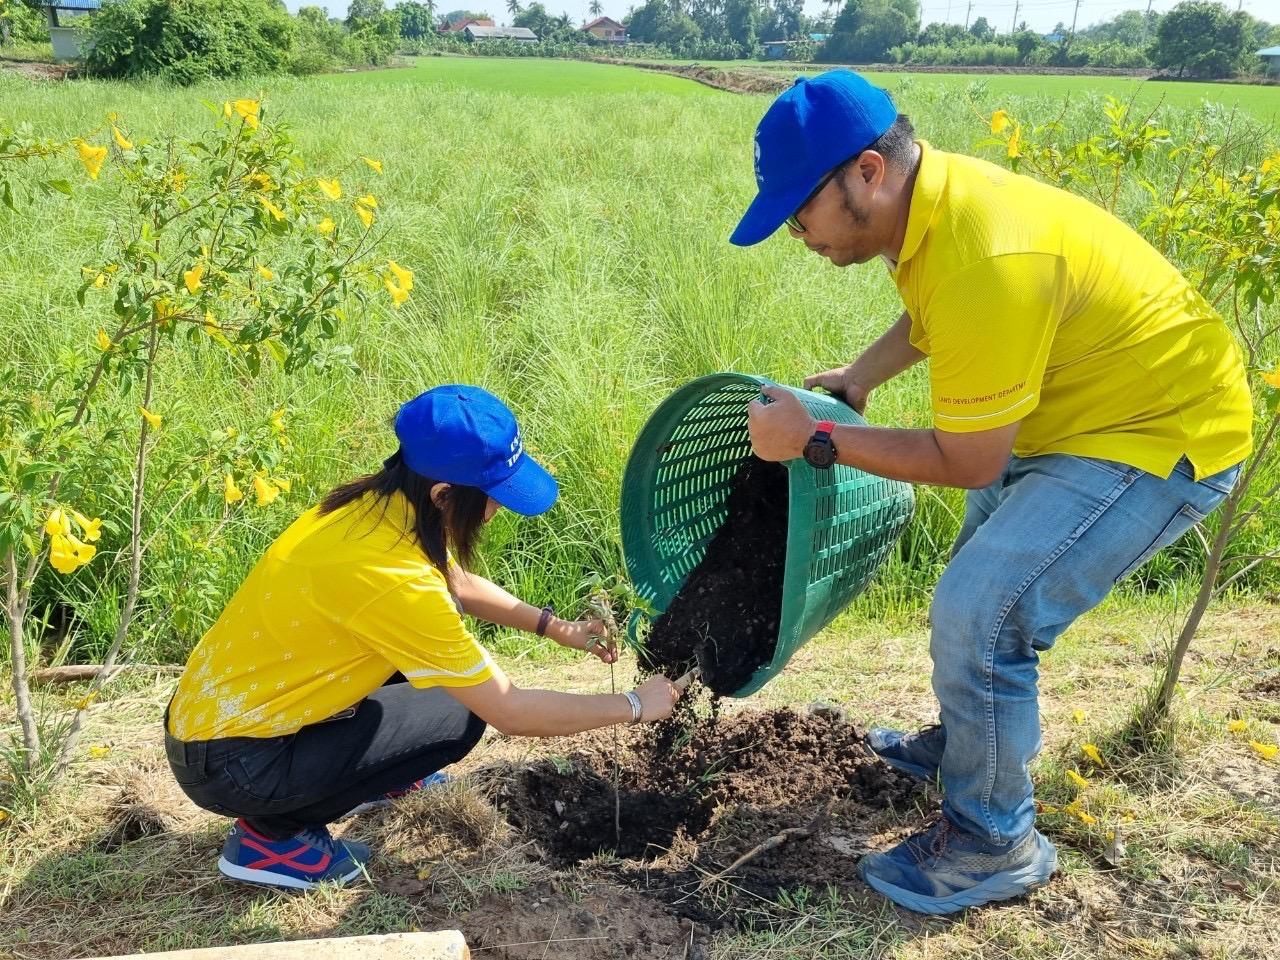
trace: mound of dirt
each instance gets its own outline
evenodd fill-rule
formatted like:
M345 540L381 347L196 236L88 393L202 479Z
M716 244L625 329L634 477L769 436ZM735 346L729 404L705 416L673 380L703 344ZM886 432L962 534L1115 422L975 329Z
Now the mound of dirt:
M919 800L918 784L879 762L866 747L860 730L829 712L800 713L778 709L711 719L693 727L662 723L644 731L620 754L616 808L612 758L605 749L583 750L566 759L544 759L529 765L486 768L499 805L520 836L535 840L555 866L602 871L612 880L629 883L668 903L677 914L713 927L732 920L732 912L703 901L699 884L775 833L820 822L822 828L764 853L733 873L734 894L769 895L798 886L850 888L855 884L857 860L893 810L901 811Z
M708 545L705 553L663 615L655 619L644 646L644 664L651 671L673 677L681 675L696 662L701 667L701 681L716 695L734 694L748 682L757 668L773 659L781 619L788 525L789 478L785 466L750 457L736 474L727 503L727 516Z

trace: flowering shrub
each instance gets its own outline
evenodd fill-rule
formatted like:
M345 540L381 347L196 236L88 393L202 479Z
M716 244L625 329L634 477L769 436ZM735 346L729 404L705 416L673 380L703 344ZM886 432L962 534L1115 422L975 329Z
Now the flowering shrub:
M55 165L78 164L80 188L111 180L121 199L117 226L100 258L83 266L78 295L81 305L100 307L104 320L92 339L39 383L25 383L16 368L0 373L0 574L10 634L14 685L22 734L21 775L60 774L73 754L83 711L93 702L101 677L70 719L56 725L58 744L44 743L27 687L28 617L33 589L46 570L70 579L104 553L123 571L115 628L104 666L114 664L130 631L139 602L144 563L197 564L238 510L266 508L291 491L295 477L285 410L275 410L256 423L216 426L181 423L166 410L164 380L175 373L169 358L181 352L210 353L252 375L270 363L287 374L350 367L349 349L333 342L348 312L384 295L399 307L413 288L413 272L393 261L375 259L381 206L373 187L383 169L379 160L363 156L323 176L310 172L283 127L269 122L264 102L246 98L212 106L210 128L199 138L142 139L112 114L99 129L63 143L38 139L29 130L0 128L0 195L8 206L18 207L24 190L75 192L72 179L47 176ZM184 591L157 601L156 620L183 615ZM95 416L109 398L136 413L128 419ZM196 528L174 523L179 511L195 506L202 521Z

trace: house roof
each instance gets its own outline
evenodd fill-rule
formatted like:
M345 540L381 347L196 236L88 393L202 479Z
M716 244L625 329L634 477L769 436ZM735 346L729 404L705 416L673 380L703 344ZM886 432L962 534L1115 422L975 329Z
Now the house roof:
M446 29L447 32L460 32L470 25L489 27L495 26L494 21L488 18L467 18L453 22Z
M580 29L583 31L588 31L593 28L599 26L607 26L620 29L625 29L624 25L607 16L602 16L597 18L589 23L583 25Z
M537 36L531 29L524 27L499 27L470 24L464 30L475 39L511 39L537 41Z
M50 7L61 10L70 11L90 11L100 9L102 0L46 0L42 0L39 6L46 8Z
M1276 56L1280 58L1280 46L1274 46L1276 47L1265 48L1257 52L1257 56L1268 57Z

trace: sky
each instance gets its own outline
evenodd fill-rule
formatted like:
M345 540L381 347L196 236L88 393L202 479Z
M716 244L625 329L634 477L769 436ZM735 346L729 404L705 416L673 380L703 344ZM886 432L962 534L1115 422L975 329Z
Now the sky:
M938 22L965 23L967 13L971 22L982 15L1001 33L1008 32L1014 23L1015 0L930 0L921 0L923 23ZM1021 0L1017 6L1017 19L1038 32L1048 33L1059 21L1070 27L1077 0ZM1131 9L1145 9L1146 3L1133 0L1079 0L1078 28L1113 18L1118 13ZM1280 0L1232 0L1228 5L1233 8L1238 3L1254 17L1271 22L1280 22ZM590 19L588 8L591 0L541 0L552 14L566 12L578 23ZM331 16L344 16L346 11L346 0L285 0L289 9L295 11L303 5L326 5ZM472 7L488 10L499 24L509 22L505 0L473 0ZM605 14L621 21L630 5L640 5L641 0L601 0ZM1179 0L1151 0L1151 10L1164 12L1174 7ZM807 13L816 17L825 11L820 0L805 0ZM446 0L436 0L441 12L463 8L463 3L451 4Z

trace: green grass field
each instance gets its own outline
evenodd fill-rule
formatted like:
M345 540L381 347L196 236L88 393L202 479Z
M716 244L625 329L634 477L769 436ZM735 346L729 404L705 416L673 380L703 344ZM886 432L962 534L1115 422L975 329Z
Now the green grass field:
M1132 77L1045 75L916 73L867 70L877 84L895 92L906 86L961 93L978 84L994 97L1014 97L1075 98L1083 94L1112 95L1124 100L1133 98L1136 103L1154 106L1160 103L1179 108L1198 108L1206 102L1229 108L1237 108L1273 124L1280 120L1280 86L1182 81L1152 81ZM789 74L810 73L830 68L824 65L744 60L701 64L726 69L760 69Z
M712 88L677 77L629 67L619 67L582 61L523 58L503 60L495 67L494 57L410 57L411 66L396 70L363 71L345 75L346 82L371 88L408 82L430 84L444 90L464 89L488 93L507 93L552 97L641 93L663 93L681 96L717 95Z

